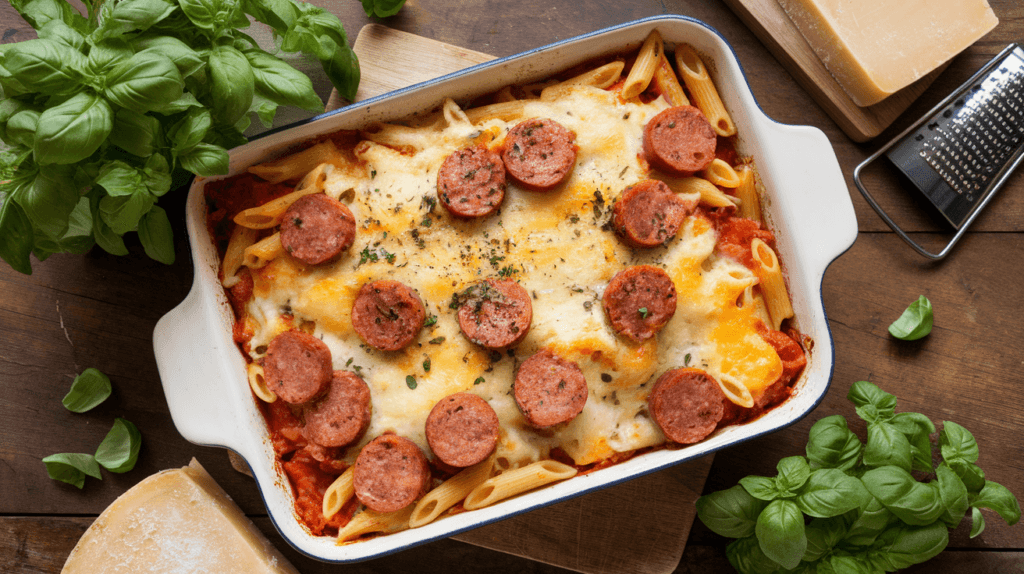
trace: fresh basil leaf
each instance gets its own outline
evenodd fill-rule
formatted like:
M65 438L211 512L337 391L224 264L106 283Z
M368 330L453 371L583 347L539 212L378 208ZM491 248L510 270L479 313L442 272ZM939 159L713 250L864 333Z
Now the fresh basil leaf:
M384 18L392 16L398 13L404 4L405 0L362 0L362 4L367 17L373 17Z
M801 511L813 517L828 518L844 514L852 510L857 509L868 503L870 496L861 481L837 469L820 469L811 473L804 487L796 498L795 503Z
M5 141L12 145L21 145L30 148L34 146L35 136L39 123L41 113L32 109L25 109L11 116L6 125L6 134Z
M93 225L94 235L97 244L105 251L113 255L122 256L128 255L128 251L120 234L114 232L102 219L102 215L99 206L101 200L97 199L91 202L93 214Z
M986 483L984 471L974 463L971 463L959 458L954 458L945 462L954 471L964 484L969 493L979 493Z
M324 105L315 92L310 78L306 75L275 56L258 49L254 49L243 52L251 67L255 82L255 87L263 96L280 105L288 105L314 112L320 112L324 111Z
M168 138L171 142L172 150L175 154L187 153L200 143L209 131L212 125L212 117L209 110L202 108L191 108L188 113L171 127L168 131Z
M140 157L150 157L163 144L161 123L157 118L126 108L122 108L116 111L113 128L109 137L110 142L127 152Z
M807 481L811 473L807 460L803 457L799 456L793 456L781 459L777 465L778 475L775 480L778 488L781 492L791 495L795 494Z
M144 214L151 209L155 201L152 195L145 191L130 195L114 197L110 196L102 198L99 205L102 221L111 227L112 232L122 235L127 232L137 229L138 224Z
M863 446L856 434L849 430L845 418L840 415L833 415L821 419L814 424L809 433L808 443L806 447L807 458L812 469L823 468L835 468L841 470L848 470L856 466Z
M82 161L92 155L103 143L113 129L113 111L105 99L86 90L77 94L61 104L47 109L42 113L36 133L33 149L36 161L41 164L55 163L60 164L70 164Z
M868 424L867 442L864 451L863 461L865 465L872 468L890 465L899 467L909 472L912 467L912 448L905 435L892 425L887 422L873 422Z
M726 556L729 562L739 574L773 574L780 571L780 565L769 558L762 551L756 536L749 536L734 541L726 547Z
M118 64L106 75L107 86L104 93L113 103L142 113L161 108L183 96L184 82L175 64L168 57L153 51L143 51Z
M102 479L99 466L93 456L80 453L62 453L51 455L42 459L50 478L56 480L71 484L82 490L87 475L98 479Z
M18 272L25 274L31 274L30 254L34 244L34 230L31 222L23 209L13 198L10 192L0 192L0 257Z
M932 445L930 441L930 435L936 431L934 424L924 414L907 412L896 414L890 422L894 426L907 437L912 449L912 470L918 470L924 472L933 472L932 459Z
M996 512L1010 526L1015 524L1021 519L1021 509L1015 496L1005 487L992 481L986 481L978 496L971 503L974 508L987 508Z
M95 243L93 236L93 225L89 198L81 197L77 205L70 215L68 222L68 230L60 240L58 246L59 250L77 254L83 254L89 251Z
M780 493L776 483L773 479L760 476L747 476L739 480L740 485L753 497L765 501L772 501L780 497Z
M204 67L206 63L200 55L181 40L171 36L145 36L134 39L132 44L137 52L152 51L159 53L171 59L178 69L183 78L189 77Z
M948 530L942 522L936 522L928 525L916 526L902 524L891 527L880 535L875 548L867 553L872 563L884 566L885 571L891 572L922 563L938 555L948 544Z
M165 104L154 107L151 111L165 116L175 114L189 110L193 108L203 108L203 104L197 100L193 93L185 92L181 97Z
M49 40L59 44L62 44L73 50L80 51L85 43L85 37L77 30L60 20L52 20L38 30L38 34L39 38Z
M860 510L856 512L856 517L850 525L847 531L843 544L855 547L866 547L872 545L880 534L890 525L899 520L876 498L872 496L867 504L862 506Z
M227 174L229 166L229 157L225 149L217 145L206 143L200 143L187 153L178 158L183 168L197 175L204 176Z
M805 531L808 541L807 548L802 558L803 562L813 562L821 558L831 551L846 536L847 526L841 516L831 518L816 518L806 526Z
M11 78L32 91L48 95L65 95L74 93L80 89L82 77L80 72L84 67L85 59L81 52L62 43L46 39L34 39L4 46L2 62L3 68Z
M183 12L194 25L202 29L212 31L217 27L223 24L225 17L223 5L232 3L213 0L179 0L179 4Z
M976 440L970 432L959 424L945 420L939 436L940 450L943 458L947 463L955 459L962 460L971 463L976 463L979 457L979 450Z
M889 420L894 416L894 412L897 405L897 400L895 396L883 391L876 385L867 381L857 381L852 385L847 397L858 409L867 405L873 405L877 420Z
M257 89L252 106L249 111L255 113L264 127L268 129L272 127L279 105L263 96L261 92Z
M929 334L933 326L933 315L931 302L922 294L918 300L911 304L896 321L891 324L888 329L891 335L899 339L909 341L919 339Z
M178 7L173 3L163 0L122 0L116 3L108 2L103 3L103 12L102 25L93 32L92 39L97 40L108 37L112 37L134 32L145 31L171 14Z
M146 254L152 259L168 265L174 264L175 258L175 253L173 237L173 231L165 210L156 205L139 221L138 233Z
M761 549L767 557L788 569L793 569L799 564L807 548L807 538L805 532L804 516L794 502L780 499L772 502L762 511L758 518L755 528L755 533Z
M860 478L867 490L898 518L909 525L926 525L935 522L945 510L937 485L920 483L913 478L907 470L893 466L884 466L867 472Z
M235 124L247 112L252 102L255 88L255 80L252 68L243 54L231 46L219 46L211 52L208 62L208 67L211 83L210 104L215 120L228 124Z
M95 460L106 469L115 473L123 473L132 469L136 464L141 444L141 434L134 424L122 418L116 418L113 426L99 446L95 454Z
M166 159L162 154L157 153L148 157L142 172L142 179L149 192L155 196L160 197L170 190L172 183L172 178L169 164Z
M101 91L105 86L105 78L116 65L127 60L133 56L135 52L126 40L119 38L107 38L92 45L87 58L88 68L95 77L89 84Z
M354 51L349 48L347 44L339 44L328 59L321 59L321 63L327 76L342 97L349 101L354 101L360 78L360 71L358 59Z
M111 380L105 374L94 368L87 368L75 378L69 391L61 402L67 410L77 413L87 412L100 404L108 398L112 392Z
M39 169L27 184L22 187L16 199L25 210L38 234L55 241L61 238L67 231L69 218L79 201L79 194L75 185L71 169L67 166L49 166L44 169Z
M29 104L12 98L0 100L0 139L11 146L15 143L9 137L6 130L6 126L12 117L24 110L33 109Z
M284 32L294 24L299 15L299 11L293 2L286 0L243 0L243 10L254 17L259 21L265 23L278 32Z
M969 506L967 489L956 473L945 464L940 464L936 469L936 484L945 509L940 518L949 528L955 528L962 521Z
M985 520L983 515L978 507L972 507L972 526L970 532L970 538L975 538L983 532L985 528Z
M68 2L60 0L11 0L10 3L29 24L36 30L40 30L53 20L57 20L77 28L76 24L83 19Z
M720 535L732 538L744 538L754 534L757 517L767 505L764 501L754 498L741 485L736 485L728 489L716 492L700 497L696 502L697 515L706 526L714 532Z
M116 160L105 163L101 167L95 183L104 188L108 195L113 197L128 196L148 191L142 180L142 174L135 168L120 160Z
M842 554L844 555L834 555L827 557L827 564L831 572L837 574L877 574L878 570L873 567L867 559L860 556ZM820 565L818 569L811 571L817 574L822 572Z

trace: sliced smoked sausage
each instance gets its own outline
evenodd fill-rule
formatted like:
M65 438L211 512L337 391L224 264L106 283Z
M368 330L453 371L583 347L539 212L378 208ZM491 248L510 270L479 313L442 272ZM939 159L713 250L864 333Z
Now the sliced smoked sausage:
M521 122L512 128L506 137L501 156L509 176L526 188L537 191L549 190L564 181L571 171L576 161L577 149L575 142L575 133L553 120L544 118L536 118Z
M356 297L352 309L351 318L354 329L364 342L377 349L387 351L394 351L403 348L414 340L423 326L426 316L426 312L421 300L414 290L399 282L391 280L380 280L363 285Z
M648 162L655 167L673 174L687 176L703 169L714 160L717 143L717 136L709 122L698 108L691 106L676 106L662 111L651 119L644 128L643 139L644 154Z
M431 477L429 464L424 454L416 444L408 439L394 434L384 434L374 439L364 446L356 460L353 473L353 484L356 496L360 502L372 510L383 513L396 511L406 507L427 491Z
M333 374L328 391L324 398L306 408L304 434L311 441L323 447L342 447L357 441L369 426L372 412L370 388L358 375L350 371L336 370Z
M499 154L481 145L459 150L449 155L439 169L437 179L437 192L441 203L452 215L464 218L479 217L489 215L497 211L503 200L506 187L506 169Z
M642 342L654 336L671 318L675 313L677 302L676 290L673 282L665 271L657 267L642 265L627 268L615 275L606 287L602 300L602 304L609 321L615 331L637 342Z
M634 247L647 248L664 245L675 236L686 217L693 213L697 202L684 200L670 189L664 182L657 180L644 180L624 190L613 208L613 227L626 243Z
M516 374L514 381L514 397L519 408L531 425L540 428L544 428L571 421L583 410L589 393L587 384L581 369L576 363L558 356L549 350L542 350L524 361Z
M700 369L688 368L678 368L666 372L656 382L648 398L648 407L653 419L669 440L683 444L691 444L702 440L712 432L723 417L725 396L715 379Z
M291 404L305 403L319 396L327 389L332 377L332 359L330 350L324 342L300 330L290 330L279 334L269 343L263 365L267 387L284 401Z
M332 259L352 245L355 239L356 229L354 216L346 205L330 197L319 193L304 196L293 202L283 216L280 229L281 242L285 250L295 258L309 265L317 265Z
M490 349L502 349L516 345L524 339L529 329L532 319L532 305L530 297L526 290L515 281L487 279L468 288L460 294L461 305L458 311L458 322L463 333L470 341Z
M499 432L499 420L493 408L482 398L471 393L461 392L446 397L437 402L428 416L425 427L426 437L431 450L442 462L455 467L467 467L483 461L495 450Z

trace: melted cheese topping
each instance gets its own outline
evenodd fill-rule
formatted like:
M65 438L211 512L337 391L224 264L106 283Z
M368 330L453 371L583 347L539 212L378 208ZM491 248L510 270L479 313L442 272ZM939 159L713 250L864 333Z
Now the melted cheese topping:
M657 375L685 364L704 369L718 380L725 373L748 388L755 398L781 374L781 360L757 333L751 310L736 306L744 289L757 281L753 273L738 263L713 256L718 234L703 217L690 217L675 238L662 248L637 251L624 246L614 233L601 228L621 190L649 176L642 154L642 129L650 118L668 106L661 98L649 103L621 102L615 93L579 86L557 101L529 101L523 118L552 118L577 134L578 159L567 181L549 192L527 192L510 182L499 215L468 221L453 219L436 201L437 169L450 153L483 140L496 147L515 123L492 119L476 127L467 122L439 120L427 129L401 129L402 150L362 140L354 152L366 166L361 178L338 169L327 178L326 193L347 203L357 219L356 244L333 263L310 268L285 255L253 273L256 288L247 310L254 323L253 359L260 359L274 335L307 321L331 349L335 369L355 370L371 387L373 412L371 424L361 443L345 452L351 463L364 443L389 430L407 437L429 452L424 430L425 419L436 402L457 391L479 394L497 411L502 429L496 455L516 467L546 457L557 446L582 465L600 461L615 453L660 444L666 439L647 413L646 398ZM451 297L474 283L500 274L513 276L533 297L533 322L527 338L510 353L490 352L469 342L460 332ZM570 423L541 432L528 426L511 396L515 366L544 347L580 365L591 391L582 413ZM669 273L679 294L676 314L656 337L639 346L614 333L600 305L605 285L624 267L642 264L659 265ZM411 345L398 352L380 352L362 343L349 321L354 297L363 283L381 279L397 280L417 290L434 322ZM410 374L417 381L414 389L406 381ZM294 316L292 323L281 318L286 312Z

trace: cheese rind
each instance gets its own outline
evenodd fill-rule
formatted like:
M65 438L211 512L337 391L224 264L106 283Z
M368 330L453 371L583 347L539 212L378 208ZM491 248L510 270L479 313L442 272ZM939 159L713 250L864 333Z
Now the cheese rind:
M145 479L115 500L94 522L78 542L65 563L62 574L102 573L107 574L208 574L238 572L249 574L298 574L297 570L270 543L194 458L189 466L160 472Z
M999 23L997 18L985 0L779 0L780 5L814 50L818 57L856 105L863 107L875 104L933 71L982 37Z

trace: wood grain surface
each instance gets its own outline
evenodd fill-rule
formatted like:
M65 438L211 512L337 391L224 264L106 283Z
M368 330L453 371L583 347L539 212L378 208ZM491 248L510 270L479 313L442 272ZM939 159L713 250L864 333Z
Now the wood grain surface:
M157 319L183 299L191 286L192 270L183 220L184 193L173 191L161 199L175 229L177 262L169 267L149 260L132 233L127 238L130 255L116 258L96 249L85 256L56 256L34 264L34 274L26 277L0 265L0 476L0 571L16 574L59 572L68 552L93 519L122 492L159 469L184 466L195 455L240 506L304 574L343 570L297 554L274 530L252 481L232 470L222 450L188 444L174 429L164 401L153 356L151 333ZM844 395L855 380L872 380L900 398L900 410L920 410L935 420L958 421L976 434L986 475L1024 496L1024 412L1019 407L1024 362L1024 285L1024 176L1017 172L943 263L926 263L894 236L850 184L861 233L854 247L831 265L821 286L837 353L832 386L819 408L793 427L716 454L704 492L730 487L748 474L771 475L779 457L801 454L811 423L833 413L857 420ZM955 59L926 92L871 145L854 143L725 4L698 0L607 0L524 2L409 0L399 15L383 22L387 26L489 55L504 56L633 19L665 13L684 14L707 22L732 44L760 106L777 122L815 126L827 134L849 184L853 167L950 92L1010 42L1024 38L1024 9L1018 0L990 0L1001 24L980 42ZM563 569L448 539L343 569L347 572L559 572ZM39 459L57 452L93 452L117 415L137 423L145 441L136 469L129 473L88 480L84 490L50 480ZM965 574L1024 571L1024 526L1007 527L991 513L984 534L971 540L966 522L953 532L949 548L930 562L910 571ZM884 205L921 240L940 240L949 235L942 222L926 213L890 173L872 178ZM59 404L75 374L93 366L111 375L115 394L96 410L76 416ZM730 572L723 550L728 541L695 522L676 573ZM930 337L910 344L891 339L885 329L919 293L932 298L937 326ZM352 35L370 21L357 1L317 0L340 18ZM0 14L4 43L29 39L33 33L4 2ZM656 535L657 524L626 536L621 543Z

